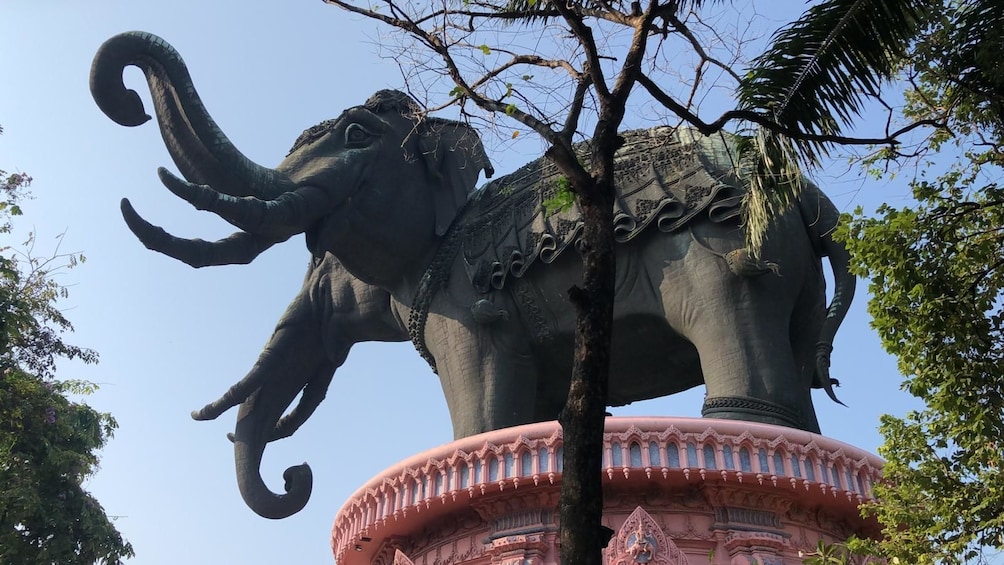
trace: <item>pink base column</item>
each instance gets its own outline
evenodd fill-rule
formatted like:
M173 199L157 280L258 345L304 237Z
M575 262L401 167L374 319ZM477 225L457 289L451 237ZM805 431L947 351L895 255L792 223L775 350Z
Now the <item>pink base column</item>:
M604 443L604 523L617 532L604 553L608 565L793 565L801 562L798 553L814 551L819 541L845 541L851 534L878 535L877 523L859 517L858 504L871 499L871 486L879 477L882 461L863 450L819 435L783 427L734 421L686 418L608 418ZM541 565L558 563L557 506L561 472L562 442L559 424L549 422L505 429L466 438L420 453L378 474L351 497L336 516L331 541L334 555L339 565Z

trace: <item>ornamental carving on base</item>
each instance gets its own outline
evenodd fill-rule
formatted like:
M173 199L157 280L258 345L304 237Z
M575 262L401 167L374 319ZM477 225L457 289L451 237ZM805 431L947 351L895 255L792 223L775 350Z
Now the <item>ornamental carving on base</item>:
M649 514L640 506L634 510L621 527L615 538L605 551L606 561L609 565L689 565L686 557Z
M657 483L653 483L646 488L640 488L635 485L629 489L622 488L618 485L604 486L604 508L619 508L639 506L655 511L672 510L708 511L712 508L707 496L700 485L681 487L669 492Z
M715 508L724 506L731 507L741 507L758 509L780 515L784 515L792 508L793 498L790 493L786 492L781 493L769 492L749 487L738 487L734 485L724 486L710 485L702 490L710 506Z
M504 524L497 523L500 517L507 516L515 516L528 512L533 513L545 510L556 510L558 506L559 493L556 489L552 491L536 491L525 494L514 494L504 497L495 497L476 500L469 505L486 523L491 524L495 531L504 530Z
M852 533L872 535L878 524L859 518L855 501L868 500L882 461L853 447L831 439L771 426L675 418L610 418L604 438L604 514L607 525L619 531L603 552L604 565L686 565L711 562L717 565L794 565L799 550L812 551L819 541L840 541ZM460 440L416 455L378 475L356 492L339 513L332 534L332 544L338 565L409 565L405 558L417 565L555 565L560 560L557 542L561 444L559 425L532 424Z
M521 535L506 536L492 540L488 552L491 557L491 565L542 565L550 549L554 547L557 536L557 532L537 532Z
M820 530L842 539L849 537L857 532L845 519L817 507L809 507L799 504L793 504L787 514L788 519L799 523L805 526ZM810 546L815 547L814 543L810 542Z
M394 560L392 565L415 565L411 559L398 549L399 550L395 550Z
M397 554L410 549L410 545L406 537L402 536L391 536L384 541L376 552L372 560L373 565L394 565ZM363 546L359 545L360 549Z

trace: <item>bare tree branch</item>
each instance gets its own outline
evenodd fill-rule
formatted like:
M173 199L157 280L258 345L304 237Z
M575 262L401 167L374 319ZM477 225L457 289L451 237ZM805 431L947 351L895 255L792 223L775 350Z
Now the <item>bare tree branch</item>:
M689 41L692 47L702 60L707 62L721 69L731 76L738 84L743 80L730 66L709 55L708 54L698 39L685 23L678 18L675 14L669 14L664 17L675 29Z
M569 107L564 126L559 134L562 138L571 143L572 137L577 130L582 108L583 108L585 96L591 84L589 75L579 75L576 85L576 90L573 97L572 103Z
M796 140L845 145L898 145L901 141L901 137L919 127L945 128L946 124L942 120L932 119L918 120L882 137L865 138L828 134L812 134L790 128L771 119L765 114L750 110L732 110L725 112L712 122L706 122L663 91L647 76L639 75L636 80L647 90L650 95L704 135L709 135L719 132L731 121L746 121L776 132Z
M583 49L586 60L586 64L584 70L590 77L592 84L602 104L610 95L603 72L599 52L591 28L585 24L582 17L568 5L558 1L555 5Z
M473 82L470 88L477 88L482 86L489 81L497 77L505 71L519 65L526 65L543 67L548 68L558 68L565 69L571 77L577 79L582 73L571 65L568 61L560 60L548 60L535 55L523 55L513 54L513 59L492 70Z

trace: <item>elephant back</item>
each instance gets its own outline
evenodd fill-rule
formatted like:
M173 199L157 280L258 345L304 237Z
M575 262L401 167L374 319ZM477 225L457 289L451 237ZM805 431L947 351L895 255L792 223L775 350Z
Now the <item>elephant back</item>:
M448 237L454 240L447 244L462 253L471 283L480 293L503 288L510 277L522 277L535 262L550 263L580 240L584 222L576 204L558 210L546 204L556 201L567 182L554 164L543 157L487 184L476 193ZM739 217L742 189L729 183L728 172L709 159L706 138L696 137L688 130L660 127L622 133L625 142L615 155L616 196L614 214L614 231L617 242L628 242L651 225L663 232L675 232L700 215L719 222ZM575 148L581 161L588 162L589 143L579 143Z

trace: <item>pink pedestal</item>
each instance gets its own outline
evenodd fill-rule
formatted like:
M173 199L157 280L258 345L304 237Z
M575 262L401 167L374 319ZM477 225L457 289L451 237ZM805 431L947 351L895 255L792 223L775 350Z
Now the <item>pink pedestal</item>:
M877 524L859 517L857 505L871 498L872 484L878 479L882 460L857 448L816 434L776 426L733 421L685 418L609 418L606 424L604 466L604 523L616 532L604 555L609 565L649 564L656 565L792 565L800 562L799 551L812 552L820 541L842 541L852 534L877 535ZM374 477L347 501L336 517L332 533L332 549L339 565L456 565L473 564L540 565L558 563L557 534L557 505L561 475L562 442L559 424L550 422L500 430L455 441L413 456Z

